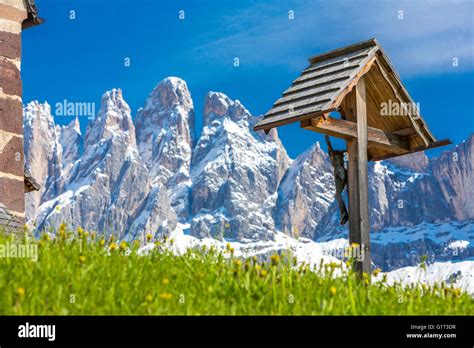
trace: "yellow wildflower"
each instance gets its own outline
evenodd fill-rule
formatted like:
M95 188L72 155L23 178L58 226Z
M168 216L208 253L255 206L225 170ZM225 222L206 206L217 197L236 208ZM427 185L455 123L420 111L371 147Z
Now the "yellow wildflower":
M150 294L148 294L145 296L145 300L148 302L152 302L153 298L152 294L148 293Z
M106 240L102 239L99 241L99 245L102 247L105 245L105 241Z
M23 287L19 287L17 290L17 294L21 297L24 296L25 292L25 289Z
M373 274L376 278L378 275L381 271L381 269L380 268L376 268L373 272Z
M162 299L168 300L172 298L172 294L168 293L163 293L158 296Z
M269 273L264 269L262 269L260 273L261 276L264 277Z
M113 251L117 249L117 244L115 243L111 243L109 247L111 251Z
M334 286L330 288L330 292L332 296L335 296L337 290Z
M332 262L328 264L330 268L334 269L335 268L339 268L340 266L340 264L335 262Z
M272 256L270 257L272 265L275 266L279 263L280 258L279 255L275 254L274 255L270 255Z
M82 256L79 256L79 260L82 264L83 263L86 261L86 257L84 255L80 255Z
M120 245L119 249L120 247L120 250L125 250L127 247L127 243L125 241L121 241Z
M162 280L162 284L167 285L171 282L170 281L168 278L163 278Z
M65 223L61 223L59 229L59 236L61 239L65 239L67 236L66 228L66 224Z
M152 238L152 234L151 233L147 233L146 236L147 241L149 242Z
M77 234L78 232L79 237L81 237L84 231L82 227L78 227L77 230Z

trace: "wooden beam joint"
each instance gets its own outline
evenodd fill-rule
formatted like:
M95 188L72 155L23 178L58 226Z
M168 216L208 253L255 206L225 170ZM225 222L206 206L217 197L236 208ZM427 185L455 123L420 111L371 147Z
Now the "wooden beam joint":
M306 129L325 134L346 140L350 140L357 137L357 123L355 122L333 118L326 116L326 118L321 117L301 122L301 127ZM384 131L380 129L372 127L367 127L368 145L372 147L378 147L388 149L392 152L398 154L407 153L410 149L409 141L408 137Z

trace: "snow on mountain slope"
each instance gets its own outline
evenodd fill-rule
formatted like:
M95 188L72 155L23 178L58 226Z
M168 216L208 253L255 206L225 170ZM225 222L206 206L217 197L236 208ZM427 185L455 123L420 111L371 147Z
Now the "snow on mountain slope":
M201 135L194 150L191 171L191 177L193 184L191 194L192 198L191 211L193 216L191 220L191 232L194 236L223 238L263 240L271 239L275 230L272 215L276 197L275 193L289 159L275 131L268 135L253 132L250 121L251 115L239 101L233 101L222 93L210 92L206 97L204 113L204 124Z
M275 246L281 235L306 237L333 249L347 239L347 226L340 226L337 205L333 202L334 188L331 168L327 156L316 144L293 161L288 156L275 129L267 135L251 130L258 120L238 101L216 92L210 92L205 99L202 131L198 140L194 139L194 109L190 93L184 80L173 77L161 81L148 97L133 122L127 105L120 90L112 90L104 94L98 117L89 123L85 136L81 135L77 118L68 126L56 126L48 104L30 103L24 108L25 148L26 165L42 186L41 191L27 194L27 215L31 224L36 221L37 230L56 226L66 220L74 229L79 226L104 233L114 233L126 239L142 238L145 233L169 235L174 233L178 225L189 224L186 237L212 238L240 243L247 249L260 248L266 243ZM369 190L373 262L385 271L418 264L425 254L430 262L464 261L474 256L474 232L472 194L473 162L472 137L434 160L420 153L369 165Z
M132 226L134 216L143 210L150 192L150 182L147 169L142 165L135 139L135 130L130 113L130 109L124 100L120 90L114 89L103 94L100 110L96 119L89 124L85 135L83 153L70 172L70 181L60 195L42 204L37 211L35 218L38 229L58 226L60 222L66 221L74 227L83 226L88 229L100 231L105 234L115 233L121 236L127 233L132 235L144 233L139 227L151 225L156 226L160 222L164 223L171 228L175 228L174 216L164 217L159 214L148 216L142 224L137 226Z
M147 99L143 108L139 110L136 119L136 129L138 148L141 155L143 164L148 167L153 186L164 185L170 197L171 205L177 214L180 220L184 221L188 218L190 206L189 192L191 184L190 175L191 152L194 145L194 109L191 95L185 82L181 79L174 77L169 77L160 82L151 93Z
M293 236L300 235L305 237L312 238L317 225L328 209L334 199L335 190L332 169L327 154L321 150L318 142L292 162L281 182L278 189L278 196L277 203L274 214L277 229Z
M387 283L390 284L398 283L404 285L418 285L423 284L431 286L438 285L443 282L447 285L456 287L474 296L474 259L472 258L464 261L454 262L436 262L428 265L424 268L419 266L413 266L401 268L386 273ZM373 281L382 280L384 273L380 273Z
M170 238L173 242L167 247L179 255L190 249L213 248L229 258L228 246L234 249L233 257L242 258L249 258L255 256L268 262L271 255L283 253L288 256L296 258L297 265L305 264L314 270L319 268L323 264L335 263L340 265L342 269L336 269L335 276L341 275L346 269L345 265L337 256L343 254L344 249L348 247L347 239L338 239L318 243L306 238L293 238L280 232L274 234L274 240L241 242L221 241L214 238L197 238L188 234L190 224L178 224L178 228L170 234ZM429 286L439 285L443 282L448 286L454 286L474 296L474 257L463 261L449 262L440 262L428 263L424 268L420 265L405 267L388 272L381 272L376 276L372 276L372 282L377 282L385 278L388 285L400 284L404 286L419 286L423 284ZM153 243L149 243L140 248L139 252L144 255L157 246ZM466 243L461 243L453 247L463 247Z

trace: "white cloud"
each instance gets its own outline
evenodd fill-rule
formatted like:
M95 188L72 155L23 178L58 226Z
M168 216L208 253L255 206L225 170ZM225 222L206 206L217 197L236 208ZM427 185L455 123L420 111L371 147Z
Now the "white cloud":
M345 1L316 1L304 0L286 6L279 4L257 4L238 13L222 18L222 25L226 27L225 35L210 41L195 49L195 57L213 61L217 64L230 61L235 57L239 57L242 63L251 65L268 64L283 65L292 70L300 70L309 56L344 45L374 37L381 43L400 73L405 75L433 74L453 71L452 62L453 57L457 57L461 66L456 70L466 71L474 69L473 55L474 36L473 5L472 0L460 1ZM295 20L288 20L288 10L294 10ZM399 11L403 11L403 19L398 19Z

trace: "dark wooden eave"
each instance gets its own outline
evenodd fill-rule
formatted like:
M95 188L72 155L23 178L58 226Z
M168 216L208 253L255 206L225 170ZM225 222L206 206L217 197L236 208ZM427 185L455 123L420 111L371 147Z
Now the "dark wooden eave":
M27 13L27 17L22 23L22 29L24 30L34 26L42 24L45 20L38 16L38 10L37 8L34 0L25 0L26 7Z
M34 191L39 191L39 190L41 187L41 185L33 178L29 172L30 171L25 170L24 175L24 192L26 193Z

